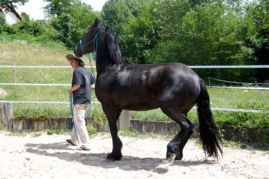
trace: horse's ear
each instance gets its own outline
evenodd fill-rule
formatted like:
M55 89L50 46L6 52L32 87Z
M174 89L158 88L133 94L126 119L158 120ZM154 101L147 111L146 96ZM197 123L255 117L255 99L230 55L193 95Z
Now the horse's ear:
M95 27L97 27L99 23L98 17L97 19L96 17L94 24Z

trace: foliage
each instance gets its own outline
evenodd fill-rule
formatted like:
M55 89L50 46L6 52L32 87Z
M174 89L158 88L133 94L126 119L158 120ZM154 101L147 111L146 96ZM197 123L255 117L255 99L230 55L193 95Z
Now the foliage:
M58 16L58 17L64 14L68 13L68 11L72 6L72 4L76 1L74 0L44 0L49 3L44 9L48 16L52 15L54 16Z
M32 21L28 21L30 20L26 18L24 21L24 19L13 26L15 32L19 32L29 34L44 40L55 39L59 36L57 31L52 27L44 21L42 20Z
M4 32L5 30L6 32L6 27L7 25L5 19L4 14L0 13L0 33Z
M48 129L47 134L50 135L55 135L53 134L62 135L70 135L70 130L66 129L54 128L50 129Z
M29 1L27 0L1 0L0 2L0 6L10 8L8 9L12 8L16 8L16 4L18 3L19 4L23 4Z
M247 7L247 13L250 26L251 27L247 36L246 37L246 42L249 47L253 49L253 53L248 57L252 60L254 60L259 64L268 64L269 48L269 2L266 0L260 0L259 3L254 2L249 4ZM262 81L269 80L269 69L260 69L262 70L257 70L257 74L256 75L259 81L264 82Z
M64 42L67 47L72 48L75 46L75 45L87 30L93 22L94 20L98 15L97 13L92 10L91 6L88 5L77 0L67 0L69 1L61 0L48 0L46 1L50 3L45 7L45 10L50 18L51 22L51 26L55 28L59 33L59 38L57 39L63 42Z
M101 13L101 16L103 20L107 25L111 26L116 34L121 34L125 32L125 25L129 23L128 22L134 18L134 17L131 12L127 5L125 0L109 0L104 6Z
M0 26L0 33L6 33L12 36L11 38L18 36L21 39L23 33L27 38L22 40L32 39L30 41L40 41L38 42L54 41L63 42L67 48L73 48L75 45L82 37L85 32L93 22L98 15L98 13L93 11L90 6L78 0L46 0L50 3L44 8L50 21L37 20L39 21L31 21L28 15L22 12L22 16L23 20L12 26L6 25ZM29 35L34 37L33 38L29 37ZM2 20L0 23L3 23Z
M29 1L27 0L1 0L0 3L0 7L1 7L0 11L0 15L2 12L2 8L7 8L5 9L13 13L20 19L21 19L19 15L17 13L15 9L17 6L17 4L23 5L25 3ZM1 34L1 30L0 32Z
M97 133L97 129L91 124L87 124L87 126L86 127L89 134L90 135L96 134Z
M129 33L127 37L127 41L128 45L123 49L123 53L128 55L129 58L136 63L144 64L147 63L158 63L163 62L162 60L158 61L158 59L152 59L152 49L157 45L159 40L160 40L159 29L158 25L154 20L154 16L152 16L152 9L150 3L144 3L143 10L138 16L137 18L129 22L129 26L130 28Z

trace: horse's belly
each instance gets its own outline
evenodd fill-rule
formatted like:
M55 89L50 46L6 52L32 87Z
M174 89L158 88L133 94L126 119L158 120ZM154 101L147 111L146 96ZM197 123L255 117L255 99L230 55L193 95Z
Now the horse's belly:
M159 105L155 104L143 103L139 103L141 104L134 104L123 106L123 109L129 110L140 111L145 111L154 109L159 108Z

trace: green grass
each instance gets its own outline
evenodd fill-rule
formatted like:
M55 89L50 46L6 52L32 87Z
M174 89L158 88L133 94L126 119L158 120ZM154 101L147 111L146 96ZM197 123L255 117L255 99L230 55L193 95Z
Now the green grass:
M73 52L61 46L61 44L52 46L43 44L33 43L29 43L25 41L10 40L5 37L0 37L0 65L6 65L8 61L10 64L23 65L69 65L65 57L66 54ZM209 88L208 89L211 101L211 107L232 108L248 109L269 110L269 91L253 90L223 89ZM0 100L51 101L69 101L68 87L49 87L27 86L0 86L4 90L7 92L8 96L0 96ZM72 74L73 70L71 69L16 69L16 83L43 83L66 84L71 84ZM55 117L71 117L69 105L57 104L14 104L14 115L18 118ZM217 124L221 125L225 123L229 123L240 127L244 126L259 127L269 127L269 119L268 114L238 113L230 112L223 112L213 111L214 117ZM160 109L141 112L132 111L132 118L147 120L161 120L165 121L169 120L167 116L162 113ZM13 69L6 69L0 68L0 83L14 83ZM93 105L88 117L101 118L105 117L100 105ZM188 114L190 119L197 121L197 115L195 109ZM84 62L88 65L88 59L83 57ZM97 100L93 91L93 100Z
M4 42L17 41L24 43L28 43L40 45L45 47L56 48L64 48L64 44L62 42L49 40L44 36L39 36L39 37L31 35L27 33L19 33L11 34L3 33L1 34L0 35L0 42Z
M209 88L208 89L209 93L211 102L211 107L235 108L248 109L261 109L261 108L269 110L269 91L261 90L250 90L230 89Z

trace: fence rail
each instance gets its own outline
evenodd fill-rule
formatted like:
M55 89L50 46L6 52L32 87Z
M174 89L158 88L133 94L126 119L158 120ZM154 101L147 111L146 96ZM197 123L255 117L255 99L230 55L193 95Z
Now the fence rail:
M0 86L69 86L70 88L71 84L44 84L30 83L0 83Z
M189 66L190 68L197 69L256 69L265 68L269 68L269 65L197 65L193 66Z
M20 104L70 104L70 101L18 101L4 100L0 100L0 103L5 103ZM98 101L94 101L91 103L96 104L102 104Z
M45 84L29 83L0 83L0 86L47 86L51 87L58 86L66 86L70 87L72 85L70 84ZM237 89L254 90L269 90L269 87L242 87L226 86L208 86L206 87L215 88L222 88L233 89Z
M4 100L0 100L0 103L5 103L22 104L70 104L70 102L66 101L14 101ZM255 113L263 113L268 114L269 112L269 111L256 110L242 109L225 108L211 108L212 111L221 111L234 112L238 112ZM102 104L98 101L93 101L94 104ZM192 110L196 109L196 107L193 107Z
M69 66L21 66L17 65L19 66L15 65L0 65L0 68L17 68L32 69L70 69L73 67ZM96 66L95 66L86 66L84 67L91 68L89 67L96 68Z
M232 84L236 84L247 85L269 85L269 83L257 83L247 82L243 82L231 81L219 79L210 77L208 77L209 84L211 80L221 82Z
M212 88L217 88L232 89L237 89L252 90L269 90L269 87L242 87L228 86L206 86Z
M260 69L269 68L269 65L191 65L188 67L195 69ZM29 69L33 68L44 69L54 68L59 69L66 68L73 68L69 66L33 66L15 65L0 65L0 68L25 68ZM96 68L96 66L84 66L88 68L91 67Z

